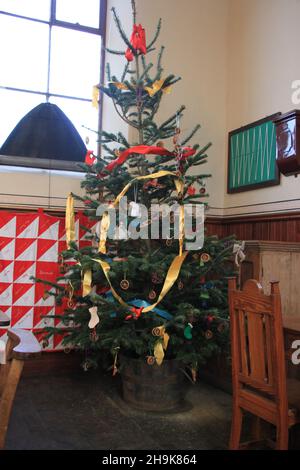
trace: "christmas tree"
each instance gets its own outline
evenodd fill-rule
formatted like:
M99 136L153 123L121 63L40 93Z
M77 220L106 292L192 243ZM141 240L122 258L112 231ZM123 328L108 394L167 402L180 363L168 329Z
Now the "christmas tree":
M211 175L199 172L207 158L210 145L190 144L199 128L200 124L183 136L179 125L186 107L182 106L161 124L155 121L162 100L173 91L180 78L164 72L162 63L164 47L160 48L155 63L148 58L155 51L161 28L161 19L153 38L147 42L144 28L137 22L136 1L132 0L133 33L128 37L114 7L112 11L117 29L124 42L124 51L106 50L112 55L124 55L124 71L120 77L113 76L108 63L106 69L106 83L98 86L100 91L112 100L116 112L136 133L136 142L130 143L121 132L113 133L103 130L99 135L103 155L94 158L90 154L82 168L87 172L82 185L86 194L85 198L76 197L84 203L86 216L98 222L95 232L86 230L92 245L79 249L74 234L73 196L69 195L66 216L67 249L61 253L61 268L64 274L56 284L49 283L49 293L55 295L57 304L67 297L69 304L61 319L68 329L47 327L47 335L65 333L64 344L78 347L87 352L83 367L88 368L109 352L116 373L118 352L160 365L167 358L176 358L194 371L211 356L228 346L227 307L227 290L226 277L232 273L233 238L220 240L215 236L204 235L203 245L186 250L187 237L199 234L199 213L193 209L205 207L207 196L205 181ZM150 237L158 223L170 230L159 229L155 237ZM157 204L175 210L156 212ZM128 221L122 219L120 208L129 212ZM193 208L187 227L188 207ZM67 287L59 281L67 282Z

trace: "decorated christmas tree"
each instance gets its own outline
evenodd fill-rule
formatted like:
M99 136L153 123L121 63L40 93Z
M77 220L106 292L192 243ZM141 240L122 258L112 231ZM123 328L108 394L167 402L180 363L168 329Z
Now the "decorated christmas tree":
M74 196L85 204L85 215L97 222L96 230L86 232L91 244L79 250L74 230L73 195L68 196L66 216L66 230L68 249L61 253L61 269L63 274L56 284L49 283L49 293L55 296L58 303L68 298L68 307L61 318L65 328L46 328L47 335L65 333L64 345L77 347L87 352L83 365L86 370L109 352L114 373L118 366L118 354L139 358L150 365L159 364L170 358L176 359L191 369L193 378L198 367L210 357L228 346L228 317L226 276L233 274L233 238L220 240L215 236L201 235L203 224L202 210L207 204L206 180L210 175L200 170L207 160L210 143L204 145L190 144L201 125L198 125L186 135L182 135L180 124L185 107L181 106L166 121L158 123L156 119L161 102L166 96L170 99L180 78L165 72L163 68L163 45L158 52L156 60L152 61L161 28L161 19L153 38L149 40L142 25L137 23L136 1L132 0L133 33L128 37L114 7L112 11L117 29L124 43L124 50L106 50L111 56L120 55L124 56L124 71L120 77L113 76L108 63L106 69L106 83L98 86L100 97L104 94L112 100L116 113L135 131L136 141L130 143L121 132L113 133L102 129L100 136L102 155L97 157L89 154L83 167L86 173L82 186L87 194L82 198Z

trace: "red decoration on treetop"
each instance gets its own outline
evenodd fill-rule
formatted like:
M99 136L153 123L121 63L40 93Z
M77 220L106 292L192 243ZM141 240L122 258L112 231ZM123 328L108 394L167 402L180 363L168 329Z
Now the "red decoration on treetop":
M132 36L131 34L130 42L132 46L135 50L140 52L142 54L146 54L147 50L146 51L146 46L145 31L141 24L138 25L134 24L133 29ZM130 62L133 60L134 56L132 50L128 47L125 54L126 59Z

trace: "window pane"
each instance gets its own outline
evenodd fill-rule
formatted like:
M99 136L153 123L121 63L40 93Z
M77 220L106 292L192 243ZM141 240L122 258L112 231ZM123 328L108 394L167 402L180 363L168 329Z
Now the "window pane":
M77 23L84 26L88 26L92 27L99 28L100 0L56 0L56 19L72 23Z
M39 104L45 101L45 98L41 95L37 95L29 93L10 91L8 90L0 89L0 148L4 142L11 132L22 118L30 111Z
M49 21L50 17L50 0L0 0L0 10L20 15Z
M98 135L96 132L92 132L84 128L83 126L87 127L95 131L99 130L98 129L98 113L96 109L92 107L92 103L68 99L61 98L51 97L50 102L56 104L66 115L71 121L81 136L86 145L89 150L93 150L97 155L97 145ZM87 136L90 142L86 143L86 140Z
M0 44L2 44L0 51L0 62L1 66L0 81L0 86L7 86L39 91L45 91L47 84L48 43L49 41L49 29L48 25L43 24L4 15L0 15Z
M100 81L100 64L101 42L101 37L93 34L80 32L58 27L54 27L52 33L51 59L50 74L50 93L86 98L90 98L92 94L92 87Z

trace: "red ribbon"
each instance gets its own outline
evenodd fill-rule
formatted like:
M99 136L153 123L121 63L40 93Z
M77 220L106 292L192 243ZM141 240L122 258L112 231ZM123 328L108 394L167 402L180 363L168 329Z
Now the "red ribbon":
M154 154L162 156L175 156L175 152L171 152L166 149L162 147L154 146L141 145L133 147L127 149L120 154L118 158L109 163L104 169L108 171L112 171L115 167L121 165L128 159L130 155L135 154L143 154L141 155L150 154ZM182 150L181 160L184 160L190 156L194 155L196 151L190 147L184 147Z
M196 190L193 186L189 186L187 190L188 195L190 196L194 196L196 191Z
M145 30L143 29L141 24L138 25L134 24L133 29L132 36L131 34L130 42L132 46L135 50L140 52L142 54L146 54L147 51L146 48ZM125 56L128 61L132 61L134 57L132 50L128 47L126 51Z
M87 165L92 166L94 163L96 158L93 154L93 151L91 150L87 150L87 152L85 158L85 162Z
M128 320L134 318L135 320L139 318L141 315L144 308L145 307L136 308L138 307L134 307L130 310L133 312L133 315L131 314L127 316L126 316L125 320Z

